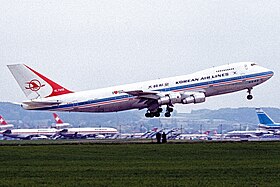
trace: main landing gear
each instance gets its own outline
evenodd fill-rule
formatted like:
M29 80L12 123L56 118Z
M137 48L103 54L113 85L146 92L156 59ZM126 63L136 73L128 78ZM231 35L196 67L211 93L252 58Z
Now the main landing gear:
M248 89L248 93L249 95L247 97L248 100L252 100L253 98L252 94L251 96L251 90L254 88L250 88Z
M152 112L148 110L146 114L145 113L145 117L150 118L156 117L160 117L160 115L163 111L163 110L162 108L158 108L155 112ZM171 113L173 112L173 108L172 108L169 106L167 106L166 111L164 115L166 117L171 117Z
M166 110L165 117L171 117L171 113L173 112L173 108L172 108L169 106L167 106Z
M148 110L146 114L145 115L146 117L151 118L156 117L160 117L160 113L164 110L162 108L158 108L155 112L152 112Z

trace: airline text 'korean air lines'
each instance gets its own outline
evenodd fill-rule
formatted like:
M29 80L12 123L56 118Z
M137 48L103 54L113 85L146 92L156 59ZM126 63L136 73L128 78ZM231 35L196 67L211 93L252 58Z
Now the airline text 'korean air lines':
M130 84L104 88L87 91L75 92L69 90L54 82L38 72L23 64L7 65L26 96L29 100L23 102L22 107L29 110L41 110L79 112L114 112L133 109L147 109L146 117L159 117L163 111L162 106L166 106L165 117L170 117L175 104L195 104L205 102L207 97L235 92L247 89L248 93L247 99L252 100L251 90L256 86L261 84L269 79L274 75L273 71L260 66L253 62L241 62L221 66L208 69L187 75L173 77Z

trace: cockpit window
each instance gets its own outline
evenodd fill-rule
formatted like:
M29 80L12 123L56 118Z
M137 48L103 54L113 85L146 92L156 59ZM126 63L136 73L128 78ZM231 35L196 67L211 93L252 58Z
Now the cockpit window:
M251 66L253 66L258 65L256 63L252 63Z

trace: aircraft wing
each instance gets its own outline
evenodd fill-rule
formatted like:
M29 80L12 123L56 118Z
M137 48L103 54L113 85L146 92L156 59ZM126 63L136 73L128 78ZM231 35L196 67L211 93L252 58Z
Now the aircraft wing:
M20 134L18 135L13 135L9 133L4 133L7 131L5 131L2 133L3 135L4 136L12 138L16 138L26 140L31 139L32 135L29 134L25 135Z
M205 93L205 90L188 91L182 92L164 91L147 91L140 90L136 90L132 91L125 91L123 92L133 96L137 96L138 98L150 100L157 100L167 96L171 98L179 99L184 99L190 97L197 97L199 93L200 94L204 93ZM204 97L206 96L203 94L203 98Z
M147 108L151 111L155 110L159 108L159 106L166 105L173 106L173 104L178 103L185 104L196 103L200 103L205 102L205 91L198 90L194 91L184 91L180 92L168 91L161 91L163 92L155 91L151 91L136 90L132 91L125 91L124 93L135 96L141 100L139 101L144 103L149 107Z
M159 108L160 104L159 105L158 100L160 100L164 92L152 91L135 90L133 91L127 91L123 92L133 96L137 97L139 100L140 98L139 103L142 103L148 106L148 109L153 111ZM141 108L138 109L144 109L145 107Z
M153 91L147 91L139 90L135 90L133 91L127 91L123 92L133 96L137 96L139 98L145 99L149 99L156 100L160 98L160 96L158 94L161 92Z
M46 135L34 134L30 134L28 135L19 135L16 137L14 137L20 139L24 140L41 139L39 138L46 139L47 139L47 136Z

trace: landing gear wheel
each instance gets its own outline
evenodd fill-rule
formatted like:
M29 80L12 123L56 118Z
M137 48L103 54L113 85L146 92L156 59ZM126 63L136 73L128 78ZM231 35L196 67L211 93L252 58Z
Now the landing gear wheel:
M149 118L153 118L155 116L154 113L152 113L148 111L147 112L145 115L145 117Z
M162 108L158 108L157 111L159 113L163 112L163 109Z
M155 117L160 117L160 113L158 112L156 112L155 115Z
M247 97L248 100L252 100L253 99L253 95L252 97L251 92L253 88L249 88L248 90L248 94L249 94Z
M169 113L173 112L173 108L167 107L166 111L167 109L167 113L168 111Z
M145 115L145 117L149 118L150 117L150 113L147 112Z
M166 112L165 115L165 117L170 117L171 115L171 113L170 112Z
M149 109L145 115L145 117L150 118L156 117L160 117L160 113L158 112L150 112Z
M252 95L248 95L247 98L248 100L252 100L253 98L253 96Z

